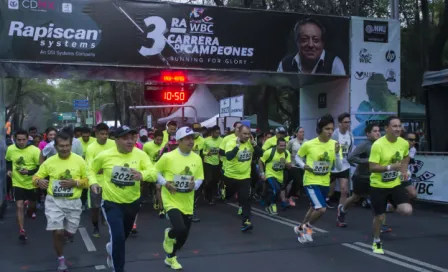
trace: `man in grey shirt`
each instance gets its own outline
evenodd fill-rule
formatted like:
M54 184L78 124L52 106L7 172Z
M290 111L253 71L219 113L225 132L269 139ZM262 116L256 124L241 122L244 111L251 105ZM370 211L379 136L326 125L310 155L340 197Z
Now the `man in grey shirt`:
M72 152L80 156L83 156L83 151L81 143L78 139L73 137L73 135L73 132L70 127L65 127L60 131L66 133L71 136L72 136ZM48 143L42 151L42 156L43 156L45 160L52 156L57 154L57 152L54 146L54 141L53 141L49 143Z
M365 129L365 132L367 136L367 139L354 149L348 156L348 162L351 164L358 164L352 178L353 184L353 195L345 200L345 201L342 205L338 210L337 221L337 226L342 227L346 227L345 218L346 213L349 207L360 200L361 197L365 197L369 195L370 181L369 158L371 150L372 145L375 141L381 137L380 130L379 126L375 124L368 124Z

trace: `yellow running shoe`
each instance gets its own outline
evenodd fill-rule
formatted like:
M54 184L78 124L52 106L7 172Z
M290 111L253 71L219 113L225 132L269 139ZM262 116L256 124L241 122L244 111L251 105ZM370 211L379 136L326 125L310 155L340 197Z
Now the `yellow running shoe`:
M382 243L380 242L373 242L372 249L373 253L380 254L384 254L384 252L382 247Z
M176 240L169 237L168 234L171 229L169 228L168 227L165 231L165 235L163 243L163 247L166 253L168 254L172 254L173 252L173 248L176 241Z
M164 262L165 262L166 265L171 267L172 269L176 270L180 270L182 269L182 265L177 261L177 257L175 256L171 258L166 257Z

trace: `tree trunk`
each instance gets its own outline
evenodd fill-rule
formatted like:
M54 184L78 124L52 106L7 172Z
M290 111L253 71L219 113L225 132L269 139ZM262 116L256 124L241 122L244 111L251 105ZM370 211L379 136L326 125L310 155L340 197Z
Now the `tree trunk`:
M112 92L114 100L114 116L115 128L117 128L118 124L119 117L120 115L120 106L118 101L117 90L116 82L112 81L113 82L110 82Z
M427 57L429 53L429 45L426 41L430 41L430 36L429 15L429 11L428 0L421 0L422 21L421 30L421 34L422 34L421 38L422 50L421 49L422 55L422 71L426 71L428 67L428 57Z
M444 0L444 9L443 16L441 16L439 24L437 33L434 38L432 45L431 43L431 48L429 56L429 71L437 71L443 69L443 52L446 42L448 38L448 0Z

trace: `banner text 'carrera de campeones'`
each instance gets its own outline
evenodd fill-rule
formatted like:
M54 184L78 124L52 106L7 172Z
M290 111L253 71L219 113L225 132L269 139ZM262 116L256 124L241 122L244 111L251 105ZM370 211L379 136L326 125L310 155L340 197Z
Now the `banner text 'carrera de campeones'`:
M1 1L0 16L0 61L41 62L138 67L167 67L236 70L272 71L348 75L349 55L349 18L305 15L300 14L199 6L156 2L111 1L107 0L89 1L71 1L67 4L62 1L13 0Z

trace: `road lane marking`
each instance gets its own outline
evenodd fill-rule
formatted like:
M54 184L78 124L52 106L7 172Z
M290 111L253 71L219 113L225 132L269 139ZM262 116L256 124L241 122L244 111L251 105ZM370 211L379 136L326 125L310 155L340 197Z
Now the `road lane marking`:
M390 256L392 256L396 258L401 259L408 262L413 263L417 265L438 271L443 272L448 272L448 269L445 269L428 263L415 259L387 250L385 250L383 249L386 254ZM366 244L361 242L355 242L356 245L368 248L371 248L371 245Z
M292 220L279 216L272 216L270 215L266 212L259 209L255 208L252 207L252 213L258 216L287 226L294 227L300 225L301 223L297 221ZM324 233L328 233L328 231L319 228L313 227L313 231ZM239 208L239 206L233 203L226 203L229 205L233 207Z
M86 247L89 252L97 251L96 248L93 243L87 231L84 227L80 227L82 228L79 228L79 232L83 240Z
M106 269L106 266L102 265L99 265L95 266L95 269L98 270L102 270Z
M377 254L372 252L371 249L369 250L364 249L360 247L353 245L354 244L343 243L342 245L344 246L355 250L366 254L395 264L404 267L408 268L415 271L424 272L434 272L423 268L410 264L391 258L384 255Z

